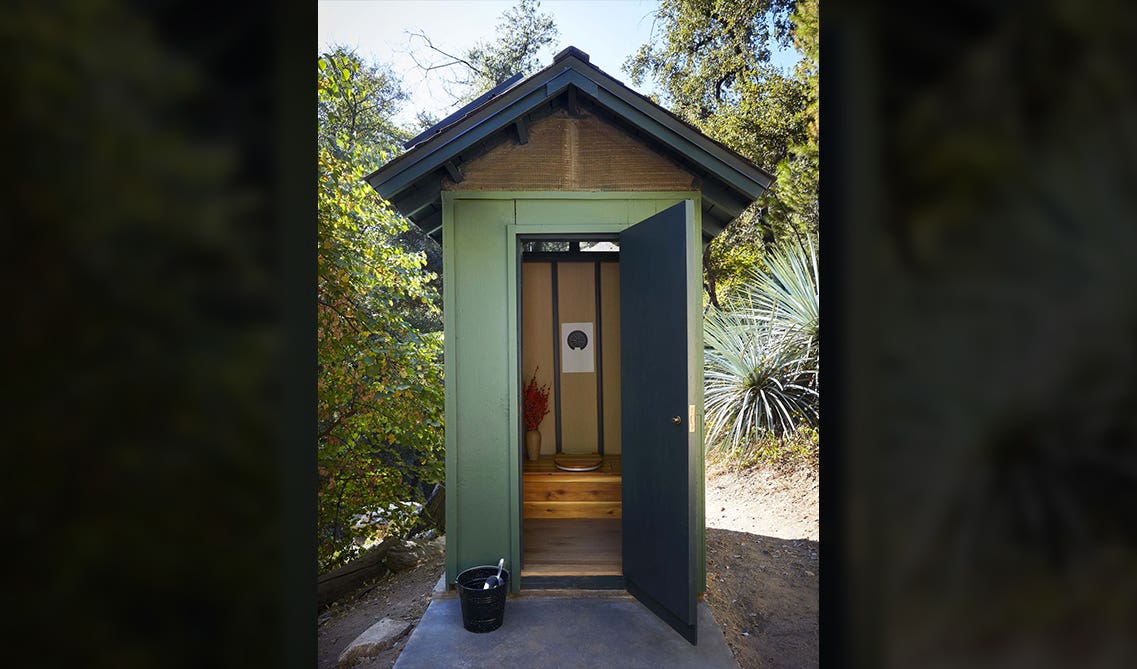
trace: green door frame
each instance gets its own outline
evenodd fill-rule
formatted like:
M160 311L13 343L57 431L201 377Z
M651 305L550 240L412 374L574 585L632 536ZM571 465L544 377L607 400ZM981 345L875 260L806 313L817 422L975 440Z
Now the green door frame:
M513 223L505 226L504 257L506 280L508 391L507 421L512 427L508 432L508 467L515 474L509 477L509 498L512 511L509 520L510 552L508 559L513 572L510 582L511 593L518 594L520 589L522 499L521 494L523 432L520 411L521 380L520 339L520 235L543 235L617 234L628 227L683 200L693 200L695 240L701 228L701 193L696 191L641 192L632 191L442 191L444 285L452 285L455 248L453 241L454 205L461 200L514 201ZM455 417L454 343L448 333L454 332L454 299L449 290L444 295L444 329L446 431L446 458L447 480L457 469L458 452L450 422ZM458 494L448 489L446 498L447 530L446 582L453 583L457 576L457 556L461 536L450 536L452 529L457 535ZM699 457L696 475L698 483L698 591L705 592L704 457ZM698 370L702 369L702 328L692 346ZM702 383L697 383L697 432L702 436ZM701 276L701 255L696 247L691 258L696 276ZM701 289L691 292L694 309L701 313Z

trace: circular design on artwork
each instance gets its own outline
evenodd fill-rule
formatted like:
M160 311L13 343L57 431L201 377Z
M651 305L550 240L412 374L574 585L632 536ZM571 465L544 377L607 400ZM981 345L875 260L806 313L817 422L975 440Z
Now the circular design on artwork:
M570 349L575 350L584 350L588 343L588 338L587 334L580 330L574 330L568 334L567 343Z

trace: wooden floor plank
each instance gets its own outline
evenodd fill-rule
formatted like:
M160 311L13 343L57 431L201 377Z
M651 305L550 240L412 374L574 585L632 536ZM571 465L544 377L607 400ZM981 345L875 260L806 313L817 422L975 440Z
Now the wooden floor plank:
M621 542L621 521L617 519L590 519L529 519L524 521L523 545L524 549L522 575L622 575Z

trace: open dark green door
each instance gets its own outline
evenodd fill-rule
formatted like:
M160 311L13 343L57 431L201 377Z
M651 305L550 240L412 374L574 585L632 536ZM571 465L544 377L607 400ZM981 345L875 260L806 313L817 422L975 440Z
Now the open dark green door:
M696 514L698 433L693 430L695 359L690 348L695 338L692 292L702 286L693 275L694 215L693 202L687 200L646 219L620 233L620 260L623 568L628 591L691 642L697 644L696 606L697 582Z

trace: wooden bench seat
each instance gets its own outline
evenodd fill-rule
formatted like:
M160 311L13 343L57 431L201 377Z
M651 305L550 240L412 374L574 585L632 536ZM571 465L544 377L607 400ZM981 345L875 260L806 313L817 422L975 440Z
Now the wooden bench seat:
M621 518L621 481L620 456L607 455L600 469L588 472L565 472L555 468L552 455L546 455L536 462L525 461L523 467L522 498L523 518L605 518L616 519Z

